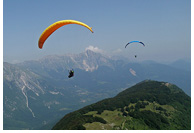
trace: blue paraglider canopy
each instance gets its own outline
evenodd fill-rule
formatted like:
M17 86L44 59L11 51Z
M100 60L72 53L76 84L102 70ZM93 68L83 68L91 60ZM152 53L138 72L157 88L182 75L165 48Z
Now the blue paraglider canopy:
M145 45L143 42L139 41L132 41L128 43L127 43L125 47L126 49L127 45L128 45L132 43L139 43L143 45L144 47Z

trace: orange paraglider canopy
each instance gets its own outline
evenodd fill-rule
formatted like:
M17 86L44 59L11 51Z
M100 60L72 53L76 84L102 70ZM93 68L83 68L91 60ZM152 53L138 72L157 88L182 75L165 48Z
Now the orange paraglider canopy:
M84 23L80 22L81 21L71 20L60 20L62 21L58 21L54 23L45 29L41 35L39 39L38 44L39 48L42 49L42 48L44 44L44 43L49 36L55 31L59 28L65 25L71 24L75 24L83 26L87 28L93 33L92 27L90 27Z

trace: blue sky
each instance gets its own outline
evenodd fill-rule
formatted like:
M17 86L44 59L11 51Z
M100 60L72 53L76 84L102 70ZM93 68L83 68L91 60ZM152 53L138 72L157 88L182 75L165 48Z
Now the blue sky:
M57 54L61 55L71 53L82 53L86 48L97 49L109 54L120 54L130 58L133 54L138 54L138 60L154 60L160 62L168 62L180 59L191 59L191 0L3 0L3 60L12 63L20 62L26 60L38 59L48 55ZM43 49L38 49L38 40L40 35L48 26L57 21L67 19L77 20L87 24L91 27L93 27L94 33L92 34L89 30L84 27L76 25L71 25L63 26L52 34L45 42ZM125 44L134 40L138 40L144 42L147 47L140 47L140 45L131 45L130 47L124 48Z

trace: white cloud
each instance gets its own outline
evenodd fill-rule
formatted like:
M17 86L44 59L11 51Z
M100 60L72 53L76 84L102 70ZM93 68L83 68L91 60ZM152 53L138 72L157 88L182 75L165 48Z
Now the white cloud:
M98 48L99 47L95 47L90 45L91 46L89 46L84 50L90 50L97 53L104 53L104 51L103 50Z
M118 54L122 52L122 49L118 48L120 49L117 49L111 52L114 54Z

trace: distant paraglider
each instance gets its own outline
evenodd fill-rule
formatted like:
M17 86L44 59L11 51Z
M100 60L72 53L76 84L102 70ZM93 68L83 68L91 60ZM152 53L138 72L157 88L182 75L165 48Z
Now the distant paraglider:
M71 24L75 24L83 26L87 28L93 33L92 27L90 27L84 23L80 22L81 21L71 20L60 20L62 21L58 21L54 23L45 29L41 35L39 39L38 44L39 48L42 49L44 43L49 36L55 31L61 27L65 25Z
M143 42L139 41L132 41L128 43L127 43L125 47L126 48L129 44L134 43L139 43L143 45L144 47L145 45ZM134 55L135 58L137 58L137 55Z
M68 78L70 78L74 76L74 70L73 69L69 71L69 75Z

